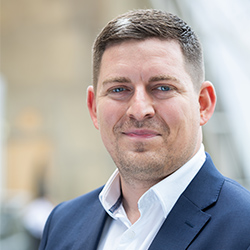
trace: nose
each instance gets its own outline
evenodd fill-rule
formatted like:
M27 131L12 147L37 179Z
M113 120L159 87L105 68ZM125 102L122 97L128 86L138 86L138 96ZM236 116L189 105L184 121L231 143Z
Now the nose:
M154 116L155 112L155 111L152 98L150 96L147 92L146 90L141 88L142 89L136 89L132 97L129 102L129 107L127 110L127 115L131 118L135 119L139 121L143 121L145 119L151 118Z

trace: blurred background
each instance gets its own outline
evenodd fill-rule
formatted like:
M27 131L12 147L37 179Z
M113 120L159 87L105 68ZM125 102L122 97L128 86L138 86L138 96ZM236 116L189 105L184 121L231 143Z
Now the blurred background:
M0 115L0 202L1 209L0 224L0 249L5 250L37 249L45 221L52 208L60 202L76 197L104 184L115 169L113 162L103 146L98 132L92 124L86 106L86 87L91 84L91 52L93 41L101 29L109 20L126 11L138 8L157 8L169 11L178 15L190 24L199 36L204 48L207 80L212 81L217 91L218 101L215 115L204 128L204 142L206 150L211 154L217 167L223 174L236 180L250 190L250 120L249 116L250 98L250 37L249 33L250 17L250 2L246 0L192 0L79 0L1 0L1 22Z

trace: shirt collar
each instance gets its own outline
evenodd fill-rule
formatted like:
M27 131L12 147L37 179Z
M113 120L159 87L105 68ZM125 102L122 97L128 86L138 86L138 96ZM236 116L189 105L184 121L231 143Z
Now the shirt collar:
M164 212L164 216L167 217L168 213L169 213L180 196L184 191L198 172L204 163L206 159L206 157L204 149L204 145L202 144L198 152L186 163L180 168L169 176L164 179L160 182L155 185L151 188L157 196L160 201L162 208Z
M113 217L114 208L119 206L121 203L121 195L120 178L118 169L116 169L109 179L108 181L99 195L99 199L102 205L106 211L108 213Z
M161 181L149 189L140 199L138 203L142 202L149 194L153 192L157 197L162 207L165 217L166 217L180 196L201 168L205 161L206 157L203 144L202 144L198 152L186 163L180 168L172 174ZM113 218L113 212L121 205L122 199L120 184L120 178L118 169L116 169L104 187L102 191L99 196L100 201L102 205L108 214Z

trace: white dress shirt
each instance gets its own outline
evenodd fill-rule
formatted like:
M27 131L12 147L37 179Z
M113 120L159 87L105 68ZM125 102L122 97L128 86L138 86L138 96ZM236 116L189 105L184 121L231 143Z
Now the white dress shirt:
M148 249L167 216L180 196L198 172L205 161L206 157L203 144L194 157L172 174L155 185L142 195L138 202L138 206L140 213L140 217L133 225L129 220L123 207L120 185L120 179L118 170L115 171L106 184L99 196L102 205L108 214L110 215L107 220L99 243L98 250L117 250L121 249L136 250L144 250Z

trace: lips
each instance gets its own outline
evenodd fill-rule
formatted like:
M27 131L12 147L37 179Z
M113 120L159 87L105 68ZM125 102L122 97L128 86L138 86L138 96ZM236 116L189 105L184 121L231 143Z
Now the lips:
M150 138L158 136L159 136L161 135L157 132L152 130L142 129L133 129L135 130L130 130L122 132L122 134L123 134L130 137L139 138Z

